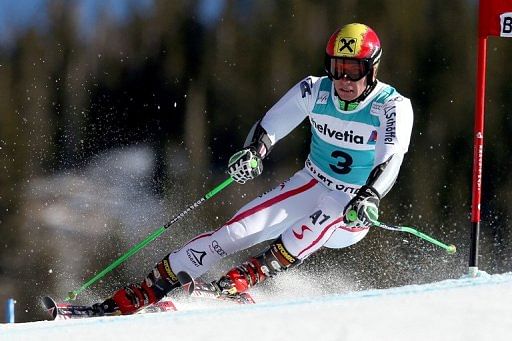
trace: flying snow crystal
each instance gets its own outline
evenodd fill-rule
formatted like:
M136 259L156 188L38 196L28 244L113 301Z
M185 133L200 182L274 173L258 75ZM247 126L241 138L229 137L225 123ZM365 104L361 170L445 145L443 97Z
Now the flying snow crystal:
M177 106L177 102L174 102L174 108L178 107Z

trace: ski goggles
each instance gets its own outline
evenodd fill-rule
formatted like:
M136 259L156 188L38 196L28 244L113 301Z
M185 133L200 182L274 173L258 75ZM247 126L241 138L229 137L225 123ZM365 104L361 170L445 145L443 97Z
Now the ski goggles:
M364 77L368 75L371 69L371 63L369 59L362 59L340 58L326 56L326 71L328 72L329 76L336 80L338 80L346 77L352 81L358 81Z

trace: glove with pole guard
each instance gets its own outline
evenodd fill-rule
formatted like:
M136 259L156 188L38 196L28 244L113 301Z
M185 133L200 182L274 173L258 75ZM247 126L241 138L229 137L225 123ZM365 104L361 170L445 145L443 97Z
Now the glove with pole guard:
M380 200L380 197L376 190L370 186L364 185L359 190L357 194L347 205L344 210L344 222L351 226L360 227L371 227L377 220L379 215L378 212L378 208Z
M248 181L253 179L261 174L263 169L261 157L257 153L253 148L246 148L232 155L228 164L228 172L232 179L238 183L243 184Z

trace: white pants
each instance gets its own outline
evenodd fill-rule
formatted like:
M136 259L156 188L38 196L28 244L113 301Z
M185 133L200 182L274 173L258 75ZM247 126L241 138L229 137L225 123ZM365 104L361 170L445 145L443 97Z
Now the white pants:
M303 260L323 246L331 248L344 248L356 243L362 239L368 232L368 228L349 228L343 222L343 210L353 195L340 191L333 191L320 183L304 170L300 170L289 179L272 190L251 201L243 207L224 225L215 231L198 235L178 250L170 254L169 259L174 272L186 271L194 277L198 277L207 271L212 265L226 256L247 248L264 241L274 239L281 235L284 246L294 257Z

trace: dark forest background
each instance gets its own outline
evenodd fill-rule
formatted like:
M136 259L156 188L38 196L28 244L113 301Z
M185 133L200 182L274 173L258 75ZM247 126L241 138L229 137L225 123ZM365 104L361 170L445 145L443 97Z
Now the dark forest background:
M225 167L229 156L240 148L251 125L292 86L306 75L322 75L325 44L333 30L349 22L365 22L379 33L384 52L378 77L411 99L416 115L411 145L396 186L381 204L381 221L411 226L458 247L458 254L451 256L413 236L374 228L363 241L345 250L320 250L297 271L312 281L331 278L327 291L334 292L386 287L461 277L467 273L470 233L472 141L476 70L476 1L460 0L312 1L220 1L219 13L206 12L208 1L144 1L144 6L126 0L127 14L121 19L112 16L107 2L95 12L95 20L83 25L82 1L38 1L37 23L12 32L9 40L0 44L0 303L13 296L17 301L17 321L31 321L45 317L36 299L48 293L60 299L81 284L226 178ZM512 271L512 233L510 227L512 186L510 149L512 138L510 40L489 38L480 269L492 274ZM117 287L142 278L160 258L196 234L216 228L248 200L277 185L303 166L309 143L309 126L305 122L272 151L262 176L248 185L232 185L80 296L86 304L104 297ZM235 255L210 272L213 277L248 254Z

